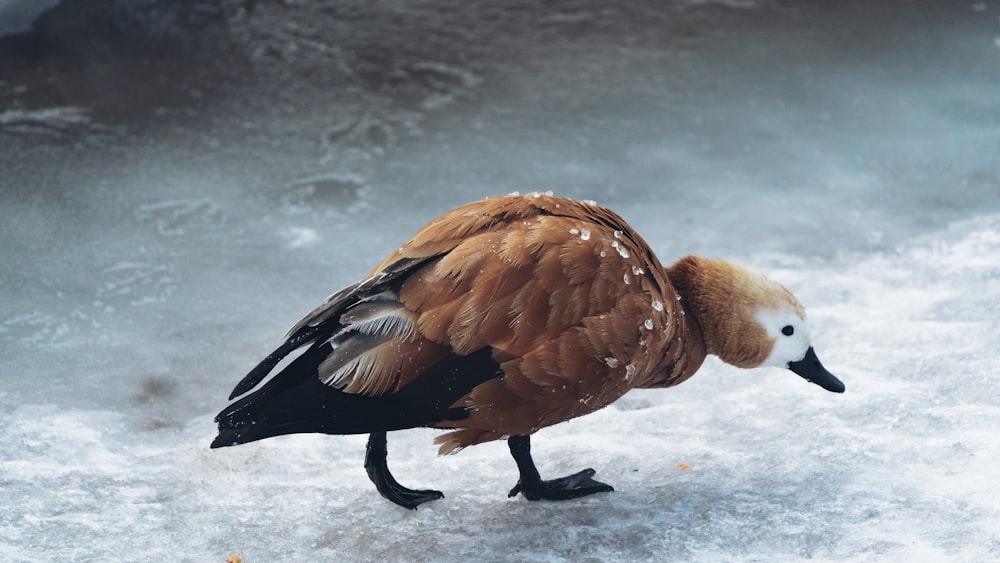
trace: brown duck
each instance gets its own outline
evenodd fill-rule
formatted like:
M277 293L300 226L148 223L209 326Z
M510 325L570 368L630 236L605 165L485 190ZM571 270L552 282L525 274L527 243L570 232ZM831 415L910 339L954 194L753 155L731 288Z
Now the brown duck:
M542 480L530 455L530 435L542 428L604 408L633 388L671 387L691 377L710 353L737 367L783 366L830 391L844 392L845 386L822 366L811 346L803 308L789 291L762 275L725 261L688 256L665 269L645 242L620 216L598 205L538 193L486 199L455 209L432 221L362 279L332 296L290 329L286 340L236 386L229 399L240 397L217 416L219 432L211 447L230 446L290 433L370 434L365 461L368 475L384 497L407 509L444 496L437 490L411 490L396 482L386 464L386 432L415 427L432 427L450 430L436 439L442 453L505 437L521 475L510 496L520 493L529 499L562 500L614 489L594 479L591 468L560 479ZM305 351L261 386L282 359L301 347Z

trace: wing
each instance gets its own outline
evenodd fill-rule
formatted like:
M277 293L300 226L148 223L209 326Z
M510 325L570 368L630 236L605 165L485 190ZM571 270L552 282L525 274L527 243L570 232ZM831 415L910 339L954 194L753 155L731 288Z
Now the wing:
M379 271L333 294L320 306L305 316L288 331L285 342L270 354L246 375L235 387L230 396L230 400L246 393L258 385L274 368L283 359L293 351L327 338L345 329L339 317L344 312L360 304L379 300L380 295L392 291L392 287L413 268L419 266L423 259L411 258L400 258Z
M493 228L517 213L517 209L483 209L476 203L453 211L433 221L418 232L411 240L372 270L364 279L333 294L321 305L298 321L287 333L285 341L247 374L235 387L230 396L231 400L250 391L260 384L284 358L297 349L325 341L331 342L330 354L319 365L319 376L322 381L349 392L377 394L396 388L399 378L392 366L403 366L397 349L404 344L429 356L429 361L439 360L447 353L432 346L423 346L424 342L413 334L414 312L405 308L398 298L398 290L403 281L422 265L452 251L472 234ZM420 363L409 361L408 380L427 367L425 362Z

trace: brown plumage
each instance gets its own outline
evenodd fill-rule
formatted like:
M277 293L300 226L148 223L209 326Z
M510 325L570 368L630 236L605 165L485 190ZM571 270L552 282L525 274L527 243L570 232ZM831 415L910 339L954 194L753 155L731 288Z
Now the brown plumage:
M289 432L373 433L365 466L384 496L408 508L441 495L433 491L412 491L395 483L384 464L385 431L425 425L451 430L437 439L442 454L487 441L514 436L510 446L521 471L521 484L514 489L531 498L569 498L611 488L589 478L592 472L550 482L533 483L527 437L542 428L604 408L633 388L670 387L692 376L709 352L739 367L805 363L808 340L803 309L788 291L761 275L723 261L689 257L665 269L642 238L620 216L596 204L537 194L486 199L455 209L429 223L358 282L333 295L289 330L288 340L236 386L233 397L253 389L291 350L308 346L306 352L259 389L219 414L220 434L212 446L231 445ZM808 373L825 387L839 391L817 361ZM800 330L795 343L779 342L778 330Z

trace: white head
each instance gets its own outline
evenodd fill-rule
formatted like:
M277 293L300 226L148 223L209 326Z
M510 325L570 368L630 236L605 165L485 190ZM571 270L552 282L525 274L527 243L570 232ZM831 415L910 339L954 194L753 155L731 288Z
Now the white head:
M759 308L753 318L765 329L768 337L773 343L770 353L760 366L766 366L787 368L790 363L802 360L811 346L811 341L805 319L789 308L785 307L777 309Z
M770 353L760 365L787 368L809 381L817 384L829 391L841 393L845 391L845 385L825 368L818 359L812 346L804 315L800 316L786 308L777 309L761 309L757 311L756 320L765 330L773 343Z

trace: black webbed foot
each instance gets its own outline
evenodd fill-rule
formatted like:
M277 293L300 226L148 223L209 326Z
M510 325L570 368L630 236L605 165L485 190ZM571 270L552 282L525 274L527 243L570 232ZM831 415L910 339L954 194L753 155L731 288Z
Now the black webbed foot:
M513 497L520 493L524 495L528 500L564 500L582 497L601 492L614 492L613 486L592 479L596 472L589 468L568 476L551 480L542 480L535 466L530 453L530 436L511 436L508 440L508 445L520 471L520 479L513 489L509 492L508 496Z
M443 498L443 493L435 490L415 490L405 487L396 481L390 472L386 463L387 449L386 432L372 432L366 448L365 468L370 479L383 497L402 507L415 510L422 503Z
M507 496L513 497L520 493L524 495L528 500L564 500L576 498L602 492L614 492L613 487L609 485L590 478L597 473L592 469L586 469L575 474L556 479L525 483L521 479L511 490Z

